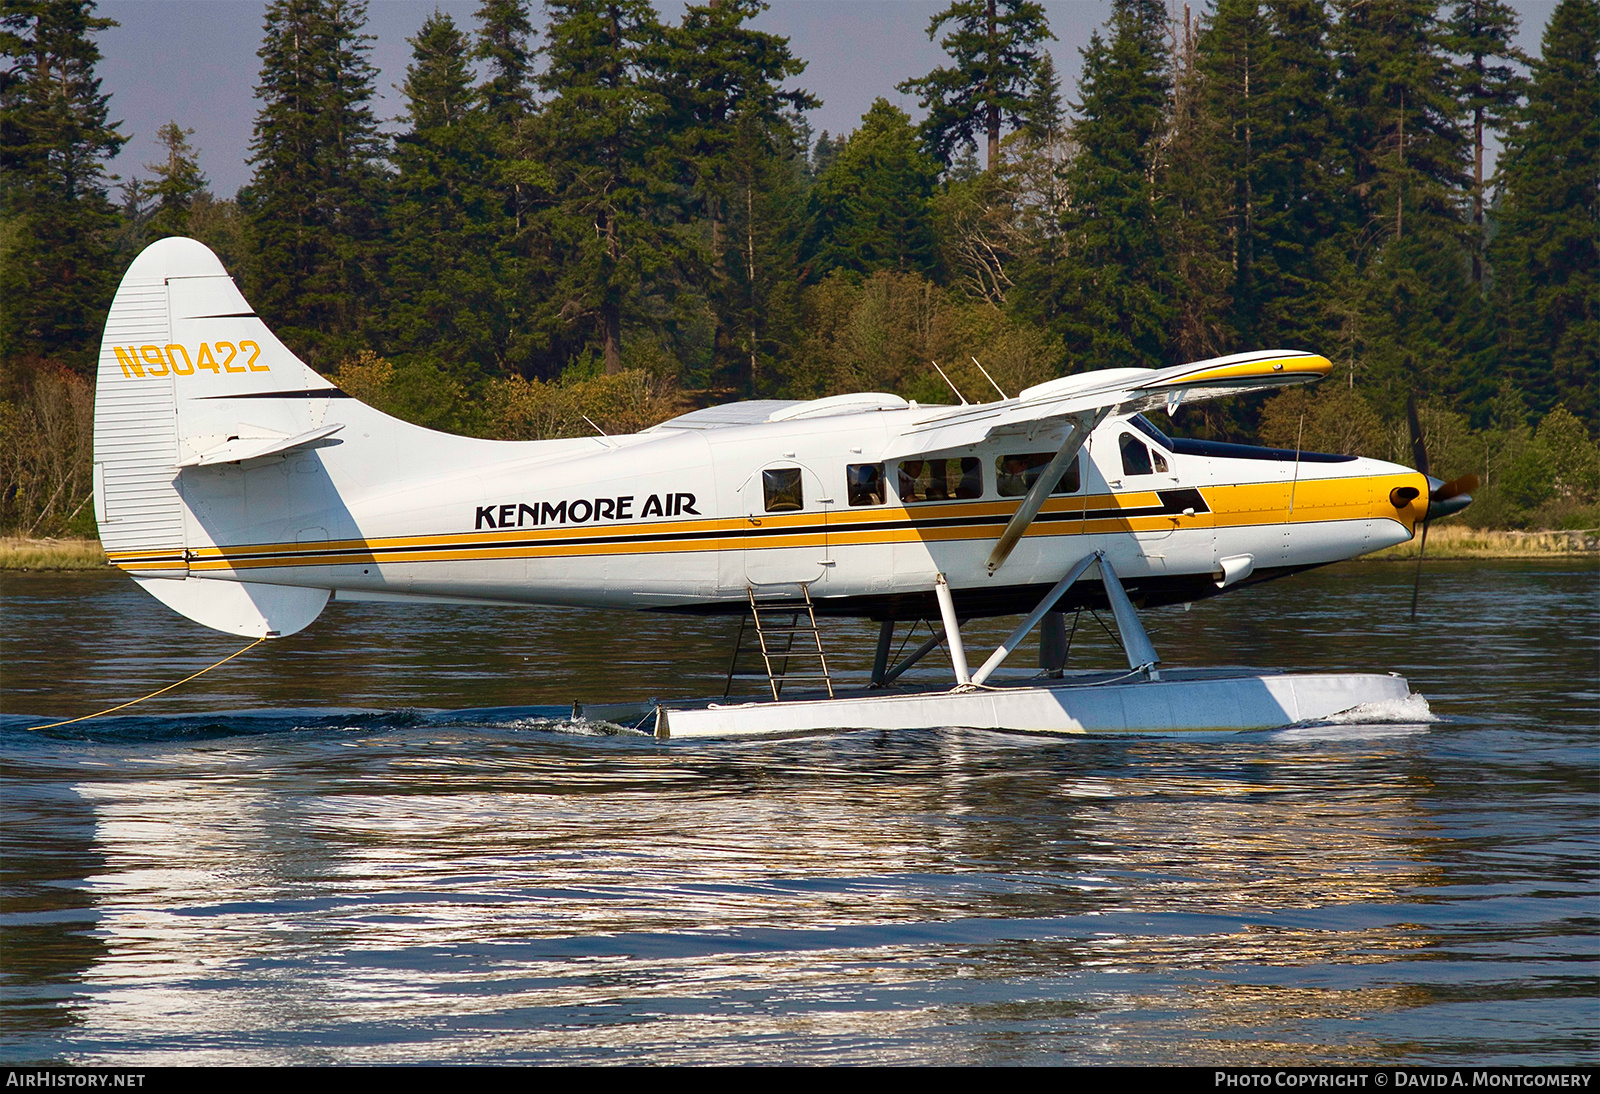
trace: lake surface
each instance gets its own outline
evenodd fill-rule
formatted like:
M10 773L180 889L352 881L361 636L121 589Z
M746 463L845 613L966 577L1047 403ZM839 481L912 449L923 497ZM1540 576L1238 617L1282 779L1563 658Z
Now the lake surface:
M1597 740L1600 720L1600 583L1593 563L1428 564L1420 621L1409 621L1410 565L1347 564L1146 617L1167 663L1403 672L1436 720L1177 739L1057 739L957 730L840 734L774 741L672 742L570 724L569 703L720 694L735 621L579 611L333 604L316 624L125 713L34 734L24 727L99 710L174 681L245 645L178 618L118 574L0 575L3 912L0 916L0 1060L115 1064L507 1062L583 1063L1564 1064L1600 1062ZM865 675L875 627L825 623L830 658ZM1118 650L1081 628L1073 665L1116 665ZM970 629L970 649L1004 634L1005 622Z

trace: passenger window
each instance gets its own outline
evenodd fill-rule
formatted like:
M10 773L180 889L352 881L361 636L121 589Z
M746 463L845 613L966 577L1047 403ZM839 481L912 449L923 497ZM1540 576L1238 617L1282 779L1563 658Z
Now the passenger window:
M849 506L866 506L883 504L885 500L884 491L884 466L881 462L877 464L847 465L847 498Z
M778 468L762 471L765 509L768 513L800 510L804 507L800 468Z
M1123 433L1120 438L1120 447L1123 472L1128 476L1153 474L1149 449L1131 434Z
M1055 453L1004 454L996 459L998 493L1003 497L1022 496L1030 490L1044 469L1054 457ZM1051 491L1053 495L1075 493L1080 489L1081 481L1079 459L1075 457Z
M898 485L901 503L977 498L983 495L981 461L973 457L901 461L898 466Z
M1159 450L1152 448L1151 453L1155 473L1164 474L1168 473L1169 469L1167 460Z

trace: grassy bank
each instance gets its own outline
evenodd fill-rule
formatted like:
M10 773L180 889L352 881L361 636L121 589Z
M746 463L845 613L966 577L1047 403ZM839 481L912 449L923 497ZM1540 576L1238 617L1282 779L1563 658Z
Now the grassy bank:
M1431 559L1530 559L1588 555L1600 557L1600 529L1531 532L1488 530L1448 525L1430 530L1426 556ZM109 565L97 539L32 539L0 536L0 570L60 571L101 569ZM1366 556L1365 560L1390 561L1416 558L1417 540Z
M1549 531L1511 531L1478 529L1457 525L1434 527L1428 532L1426 558L1435 560L1458 559L1531 559L1600 554L1600 529ZM1420 538L1365 556L1362 560L1389 561L1416 558Z
M98 539L35 539L15 537L0 537L0 570L13 571L21 570L40 571L84 570L105 568L109 565Z

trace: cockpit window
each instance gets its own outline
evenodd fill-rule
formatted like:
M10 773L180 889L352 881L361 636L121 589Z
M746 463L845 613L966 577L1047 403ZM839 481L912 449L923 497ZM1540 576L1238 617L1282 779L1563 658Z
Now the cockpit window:
M1161 452L1149 448L1130 433L1122 433L1120 439L1121 456L1124 476L1147 475L1155 473L1166 474L1169 470L1168 462Z
M762 471L765 511L769 513L801 510L804 505L801 478L801 470L797 468L777 468Z
M1126 476L1148 475L1153 473L1149 449L1130 433L1122 433L1120 437L1120 449L1123 472Z

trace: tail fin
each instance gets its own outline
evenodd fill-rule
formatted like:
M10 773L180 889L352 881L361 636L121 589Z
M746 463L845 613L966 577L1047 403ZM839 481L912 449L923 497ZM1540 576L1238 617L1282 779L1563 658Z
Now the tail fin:
M243 636L287 635L312 623L328 600L328 590L191 577L188 566L194 549L211 543L202 518L184 498L183 468L285 453L317 444L341 427L325 419L338 390L293 355L256 317L215 255L198 241L170 237L148 246L134 261L121 282L107 319L98 368L94 434L95 513L107 557L170 607L206 626Z

